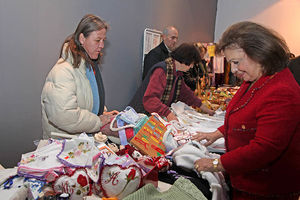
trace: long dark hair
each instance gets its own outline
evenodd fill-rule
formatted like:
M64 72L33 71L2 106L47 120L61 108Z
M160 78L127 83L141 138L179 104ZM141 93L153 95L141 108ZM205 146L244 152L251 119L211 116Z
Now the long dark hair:
M105 21L104 21L97 16L96 16L92 14L87 14L82 18L77 27L74 33L67 37L63 44L61 48L60 56L61 58L64 50L66 60L68 57L68 52L70 51L72 55L73 59L73 63L72 63L74 68L78 68L82 58L83 59L86 60L89 64L94 65L93 61L91 59L87 54L85 50L81 45L80 40L79 42L79 37L81 33L85 36L83 37L88 37L92 31L98 31L104 29L108 30L108 26ZM102 54L101 53L96 61L98 64L99 62ZM68 44L65 49L64 47L67 42Z
M286 67L289 59L288 56L289 50L285 41L279 34L274 31L256 23L252 22L245 21L234 24L228 28L223 34L218 44L217 45L216 52L219 53L227 48L242 48L249 58L250 58L254 61L261 64L263 70L266 75L271 75L275 73L280 71Z

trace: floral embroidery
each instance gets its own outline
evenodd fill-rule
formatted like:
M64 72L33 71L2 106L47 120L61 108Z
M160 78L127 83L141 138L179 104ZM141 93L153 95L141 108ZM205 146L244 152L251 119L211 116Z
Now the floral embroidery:
M71 199L79 199L76 197L82 197L86 195L87 195L90 190L89 179L86 173L83 169L79 169L72 175L71 176L67 175L63 175L60 177L55 181L54 190L57 193L68 193L71 197Z
M111 181L112 181L112 185L117 185L119 181L118 179L117 181L118 175L121 173L119 172L110 172L108 173L109 179L105 181L106 184L110 182Z
M24 159L22 159L20 163L22 164L26 164L32 162L36 160L36 157L33 153L32 155Z
M136 170L135 169L131 169L131 170L127 176L126 178L126 182L127 180L126 184L120 193L117 195L115 196L119 196L123 191L124 193L124 191L126 188L129 182L137 178L136 175Z
M136 171L135 169L131 169L131 170L127 177L127 182L128 182L135 179ZM125 185L125 187L126 187L126 186Z
M87 141L85 145L85 142L80 142L78 145L77 149L73 152L74 151L68 152L68 155L70 156L66 156L65 159L73 158L81 156L82 153L86 154L87 152L91 151L91 147L92 148L88 142Z
M77 179L77 182L83 187L87 185L88 183L87 178L84 176L80 174Z

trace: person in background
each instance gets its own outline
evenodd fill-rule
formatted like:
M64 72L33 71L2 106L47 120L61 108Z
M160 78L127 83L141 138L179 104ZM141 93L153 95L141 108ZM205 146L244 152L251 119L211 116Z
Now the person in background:
M183 77L183 73L189 70L196 63L200 62L200 56L198 51L194 45L192 44L183 43L171 53L171 57L154 65L149 72L142 83L141 87L137 91L130 104L137 112L146 112L150 113L155 112L161 116L166 117L168 121L174 120L178 120L176 116L171 112L170 108L171 104L180 101L192 106L200 107L203 112L213 115L214 111L209 109L203 104L199 98L195 96L191 90L185 83Z
M178 39L178 31L175 27L171 26L169 26L163 29L162 40L163 40L158 46L153 49L145 56L144 61L143 70L142 81L145 78L148 72L153 65L159 62L163 61L170 56L170 52L174 50L176 46Z
M289 54L288 52L289 59L291 60L295 58L295 55L294 54L290 52Z
M298 199L300 191L300 119L296 113L300 113L300 88L287 66L289 50L284 40L275 32L261 25L251 22L239 22L229 27L223 34L217 46L217 52L222 52L230 63L234 74L243 79L243 83L228 105L226 112L224 125L218 128L214 133L198 133L192 139L199 141L206 139L206 146L211 144L219 138L225 137L226 152L215 160L203 158L196 161L193 165L197 171L225 171L230 177L233 199L286 199Z
M295 57L289 60L291 61L289 62L288 67L292 73L298 84L299 86L300 84L300 56L296 56L298 57Z
M207 87L209 83L208 70L207 72L206 62L204 58L204 57L207 52L207 51L206 47L201 44L195 44L195 45L199 52L201 58L199 63L195 63L193 67L189 70L186 72L184 72L184 80L186 84L190 87L192 91L195 91L197 83L203 79L204 82Z
M60 58L48 74L41 95L42 117L43 139L51 138L51 132L55 132L67 134L78 134L83 132L90 133L98 132L102 126L110 122L112 115L117 113L117 111L105 112L105 97L104 88L100 71L98 67L101 56L101 51L104 47L104 43L108 26L104 21L97 16L90 14L83 16L74 33L66 39L61 48Z

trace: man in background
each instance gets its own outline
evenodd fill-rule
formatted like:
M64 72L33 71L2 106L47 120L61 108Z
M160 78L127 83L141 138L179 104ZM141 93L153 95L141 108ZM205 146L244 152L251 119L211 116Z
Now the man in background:
M290 63L289 61L288 67L293 74L296 81L297 81L298 85L300 85L300 56L298 56L290 60Z
M169 53L175 49L178 39L178 31L174 26L169 26L163 29L162 40L163 40L158 46L153 49L145 56L144 60L143 73L142 79L143 81L148 72L151 67L155 64L164 60L169 57Z

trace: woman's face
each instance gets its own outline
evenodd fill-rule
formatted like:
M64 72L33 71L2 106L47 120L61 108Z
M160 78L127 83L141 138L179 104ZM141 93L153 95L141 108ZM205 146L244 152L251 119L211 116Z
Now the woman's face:
M190 68L192 68L194 64L193 63L189 65L188 65L181 63L177 62L179 63L176 63L176 68L178 71L182 71L185 72L189 71Z
M102 30L96 31L91 32L89 36L87 37L83 37L85 36L81 33L79 37L80 42L83 47L91 59L97 59L101 51L104 47L104 42L106 38L106 30L104 27Z
M224 50L224 54L227 60L231 65L231 70L234 75L241 79L242 79L247 82L254 82L258 80L262 75L262 68L260 64L254 61L247 56L243 49L239 48L228 48Z

